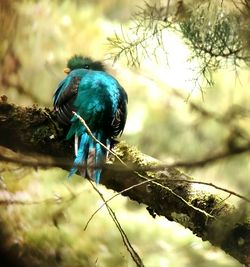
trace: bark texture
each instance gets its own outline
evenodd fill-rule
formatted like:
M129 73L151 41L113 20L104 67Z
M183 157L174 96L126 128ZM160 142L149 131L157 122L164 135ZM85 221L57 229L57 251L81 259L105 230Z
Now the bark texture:
M118 192L142 182L144 183L129 190L122 194L133 200L146 205L148 212L154 217L158 215L166 217L168 220L177 222L189 229L203 240L208 240L214 245L219 247L246 266L250 266L250 220L239 211L216 195L201 191L194 190L192 184L184 182L192 178L174 168L167 168L163 170L151 171L144 171L149 167L157 165L158 161L142 153L135 148L130 146L124 142L120 142L115 147L115 152L129 167L124 166L117 158L113 158L113 163L106 164L102 173L101 183L108 188ZM52 111L48 108L42 109L35 106L31 107L22 107L7 103L6 97L2 97L2 101L0 101L0 145L17 152L28 154L48 155L58 160L50 160L48 165L55 166L59 166L69 170L73 155L73 148L72 141L65 141L64 139L67 129L63 129L57 124L56 119ZM68 164L61 160L62 158L68 160Z

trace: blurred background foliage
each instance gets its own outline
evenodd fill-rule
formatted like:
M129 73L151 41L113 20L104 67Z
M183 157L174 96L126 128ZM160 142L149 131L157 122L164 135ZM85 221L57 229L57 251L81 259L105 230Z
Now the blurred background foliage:
M145 1L113 0L97 0L93 1L75 0L52 1L46 0L36 1L32 0L8 1L0 0L1 31L0 36L0 95L7 95L9 102L26 106L34 104L51 107L53 93L58 83L64 76L63 72L67 59L74 54L82 54L105 61L110 73L117 78L127 91L129 96L129 107L128 121L122 139L136 146L145 153L166 162L197 160L226 149L230 146L236 128L243 129L247 135L250 130L250 111L249 70L246 66L238 69L237 73L229 67L225 67L213 74L213 86L200 88L195 69L199 64L195 59L189 60L190 51L178 34L170 31L164 32L164 52L153 40L149 40L148 46L157 57L144 57L140 64L140 68L128 68L126 58L122 58L114 64L110 56L111 51L109 39L115 36L115 32L125 32L132 27L132 14L137 11L136 5L143 7ZM33 266L134 266L115 226L104 207L94 218L85 232L84 227L89 218L102 202L88 182L77 176L67 181L67 173L59 169L36 170L8 164L0 164L0 190L2 243L9 252ZM162 266L236 267L241 265L220 250L197 238L188 230L163 218L152 218L143 207L122 197L117 197L110 203L131 242L147 267ZM235 191L247 196L250 192L249 185L250 161L247 153L200 168L184 170L197 180L209 182ZM106 199L111 196L114 192L99 186ZM236 205L243 205L241 201L232 197L229 200ZM202 109L206 110L211 115L204 115ZM12 153L5 150L1 148L1 153ZM223 198L228 196L217 191ZM202 188L211 191L212 188Z

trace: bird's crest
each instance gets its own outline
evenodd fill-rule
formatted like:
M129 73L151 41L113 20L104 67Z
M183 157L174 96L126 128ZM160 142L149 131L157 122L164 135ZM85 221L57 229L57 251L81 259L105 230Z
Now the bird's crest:
M67 63L67 68L63 71L67 73L68 73L73 70L82 68L85 69L89 69L99 71L105 71L105 66L99 61L95 61L88 57L85 57L81 55L75 55L69 59Z

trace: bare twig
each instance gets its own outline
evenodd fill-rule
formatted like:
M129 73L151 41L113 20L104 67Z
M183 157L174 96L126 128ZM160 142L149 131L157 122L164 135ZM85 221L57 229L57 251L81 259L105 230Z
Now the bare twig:
M137 171L134 171L134 173L144 180L145 180L149 183L155 184L159 186L169 192L180 200L186 205L203 214L207 217L209 217L213 218L213 216L205 211L197 207L196 207L184 199L183 197L176 193L170 188L166 186L143 175ZM97 139L95 137L88 126L83 118L75 112L73 110L73 113L83 124L92 138L93 138L93 140L101 145L116 157L126 168L130 169L126 163L120 159L120 158L116 153L112 151L103 144Z
M177 181L181 182L195 184L199 184L208 186L213 187L218 190L223 191L230 194L231 195L233 195L247 202L250 202L250 198L248 198L242 195L238 194L238 193L228 189L221 187L209 182L205 182L192 180L176 179L169 179L169 181L174 181L179 182Z
M124 244L131 256L137 267L144 267L144 265L140 257L134 249L129 240L127 236L119 222L114 212L107 203L107 202L104 197L91 180L89 180L93 188L98 194L102 199L108 211L110 216L115 224L119 232L120 233Z
M90 179L89 181L96 192L97 192L104 202L104 204L106 207L112 219L121 235L124 244L131 256L133 260L136 264L139 267L143 267L144 265L141 259L131 244L127 236L119 222L114 212L110 207L105 199L101 193L93 183ZM94 141L101 145L103 147L109 152L117 158L123 165L127 166L125 162L122 161L118 155L111 150L96 138L91 131L84 119L75 112L73 110L73 113L81 122L85 127L88 133Z
M135 185L129 187L115 194L104 202L91 216L87 222L84 228L84 232L86 230L90 222L94 217L106 204L107 203L119 195L120 195L134 188L142 185L146 183L148 183L147 179L146 181L142 181L142 182Z
M96 138L93 134L85 121L81 116L76 113L77 112L72 111L72 112L81 122L85 127L88 133L94 141L102 146L107 151L114 156L125 166L127 166L127 164L123 161L122 160L118 155L111 150Z

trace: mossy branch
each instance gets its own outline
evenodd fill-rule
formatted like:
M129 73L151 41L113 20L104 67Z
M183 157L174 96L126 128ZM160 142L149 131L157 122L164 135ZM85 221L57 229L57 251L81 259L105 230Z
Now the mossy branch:
M202 191L195 190L190 182L191 178L177 169L173 168L165 168L164 170L146 171L147 167L151 167L157 165L158 161L148 156L143 154L135 148L130 146L124 142L120 142L115 147L114 151L129 167L128 169L115 158L113 163L109 163L104 166L101 179L101 183L107 187L117 192L123 191L123 195L128 197L133 200L146 205L149 212L153 217L157 215L166 217L168 220L177 222L189 229L196 235L216 246L222 249L240 262L248 266L250 265L250 224L246 214L242 210L238 210L215 194L206 193ZM67 170L70 169L70 164L66 164L62 159L72 160L74 155L72 141L65 141L66 129L61 128L57 123L55 116L49 108L42 109L35 106L31 107L21 107L8 103L4 97L0 103L0 145L15 151L25 154L29 154L48 155L49 160L47 166L60 166ZM33 166L46 166L37 162L32 162ZM140 167L144 171L137 172ZM131 186L131 190L123 190ZM148 182L142 183L147 178Z

